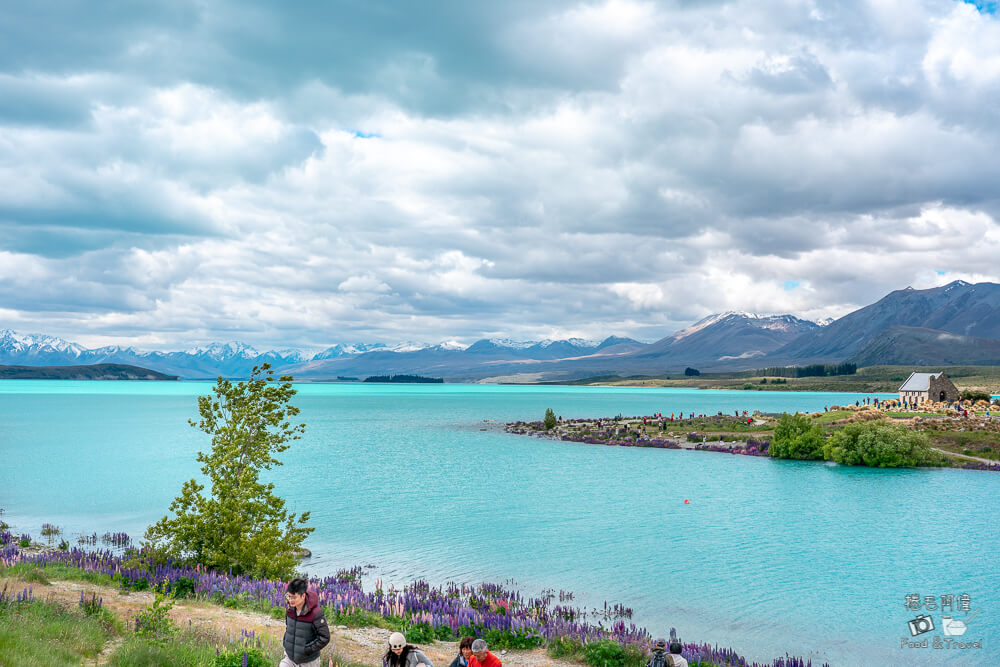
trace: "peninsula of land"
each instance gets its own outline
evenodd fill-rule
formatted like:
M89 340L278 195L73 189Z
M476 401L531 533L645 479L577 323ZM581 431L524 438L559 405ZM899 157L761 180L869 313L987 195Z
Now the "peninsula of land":
M786 415L741 412L713 415L686 413L568 419L549 417L548 421L514 422L505 425L506 432L597 445L698 450L753 456L810 460L829 460L876 467L922 466L947 467L1000 471L1000 401L962 401L956 405L928 402L917 409L906 409L895 400L876 403L870 402L844 406L832 405L822 412ZM886 452L866 452L858 447L859 431L879 431L874 435L886 448L901 447L900 455L886 457ZM854 450L844 457L844 445L850 448L852 435Z
M141 367L121 364L95 364L91 365L55 366L34 366L0 365L0 379L35 379L58 380L137 380L174 381L178 380L178 376L165 374Z

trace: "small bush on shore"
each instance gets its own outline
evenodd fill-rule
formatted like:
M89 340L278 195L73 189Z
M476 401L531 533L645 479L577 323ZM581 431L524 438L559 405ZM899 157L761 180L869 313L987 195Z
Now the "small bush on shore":
M644 667L648 658L647 654L634 647L627 647L611 640L601 640L584 645L583 651L586 664L592 667Z
M557 418L554 412L551 408L547 408L544 416L543 425L546 430L550 430L557 425Z
M823 446L824 458L846 465L863 465L873 467L898 467L930 465L938 462L939 457L930 450L926 434L911 430L901 425L892 424L885 420L849 424L834 434L833 438Z
M769 450L772 457L779 458L803 460L814 460L823 458L824 433L821 427L811 421L808 417L798 414L792 415L785 413L781 418L775 429Z

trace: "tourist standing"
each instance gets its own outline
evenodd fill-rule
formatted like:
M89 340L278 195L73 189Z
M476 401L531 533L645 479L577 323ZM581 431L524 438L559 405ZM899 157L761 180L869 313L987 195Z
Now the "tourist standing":
M415 667L419 664L429 665L427 667L433 667L433 664L425 654L414 646L407 643L404 634L395 632L390 635L388 642L388 649L383 658L383 667Z
M681 654L683 648L681 642L673 639L670 644L670 653L667 664L673 667L689 667L689 663Z
M666 667L667 663L666 659L667 657L665 652L667 645L666 639L660 638L655 640L653 645L650 658L647 663L646 667Z
M287 584L285 597L288 605L286 612L286 628L283 640L284 656L278 667L320 667L320 650L330 643L330 632L322 609L318 604L317 592L308 590L308 583L305 579L297 578Z
M654 643L649 661L647 663L646 667L689 667L687 660L681 655L682 645L678 640L672 639L669 646L669 653L667 653L667 641L662 638L658 638Z
M502 663L497 657L488 650L488 646L486 641L480 638L475 640L471 647L473 655L469 662L469 667L501 667Z

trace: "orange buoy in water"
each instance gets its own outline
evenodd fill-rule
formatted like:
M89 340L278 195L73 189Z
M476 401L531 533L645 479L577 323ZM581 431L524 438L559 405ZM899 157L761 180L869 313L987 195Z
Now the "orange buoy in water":
M689 504L690 501L687 499L685 499L684 502L685 504Z

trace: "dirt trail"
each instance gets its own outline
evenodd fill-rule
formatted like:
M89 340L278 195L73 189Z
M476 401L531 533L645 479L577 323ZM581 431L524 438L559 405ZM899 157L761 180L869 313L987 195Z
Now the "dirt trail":
M989 464L995 464L1000 463L997 460L977 457L950 451L935 447L931 447L932 450L951 456L963 459L981 462Z
M227 608L202 601L177 600L169 615L178 627L198 629L222 638L239 638L243 630L252 631L258 636L268 637L280 643L284 632L285 622L257 613ZM103 606L117 614L124 621L132 621L138 613L152 604L154 597L151 592L123 592L115 588L74 581L54 581L47 585L32 582L35 599L60 600L70 604L79 603L81 590L87 597L96 592L103 600ZM374 666L380 665L390 631L379 628L351 628L330 625L331 637L338 655L343 659ZM542 648L528 651L497 652L505 666L580 667L579 664L551 659ZM449 665L457 652L457 642L436 642L432 645L417 645L438 667ZM8 582L11 589L19 590L27 586L21 579L0 577L0 591ZM104 664L111 651L102 651L103 660L99 659L98 664Z

